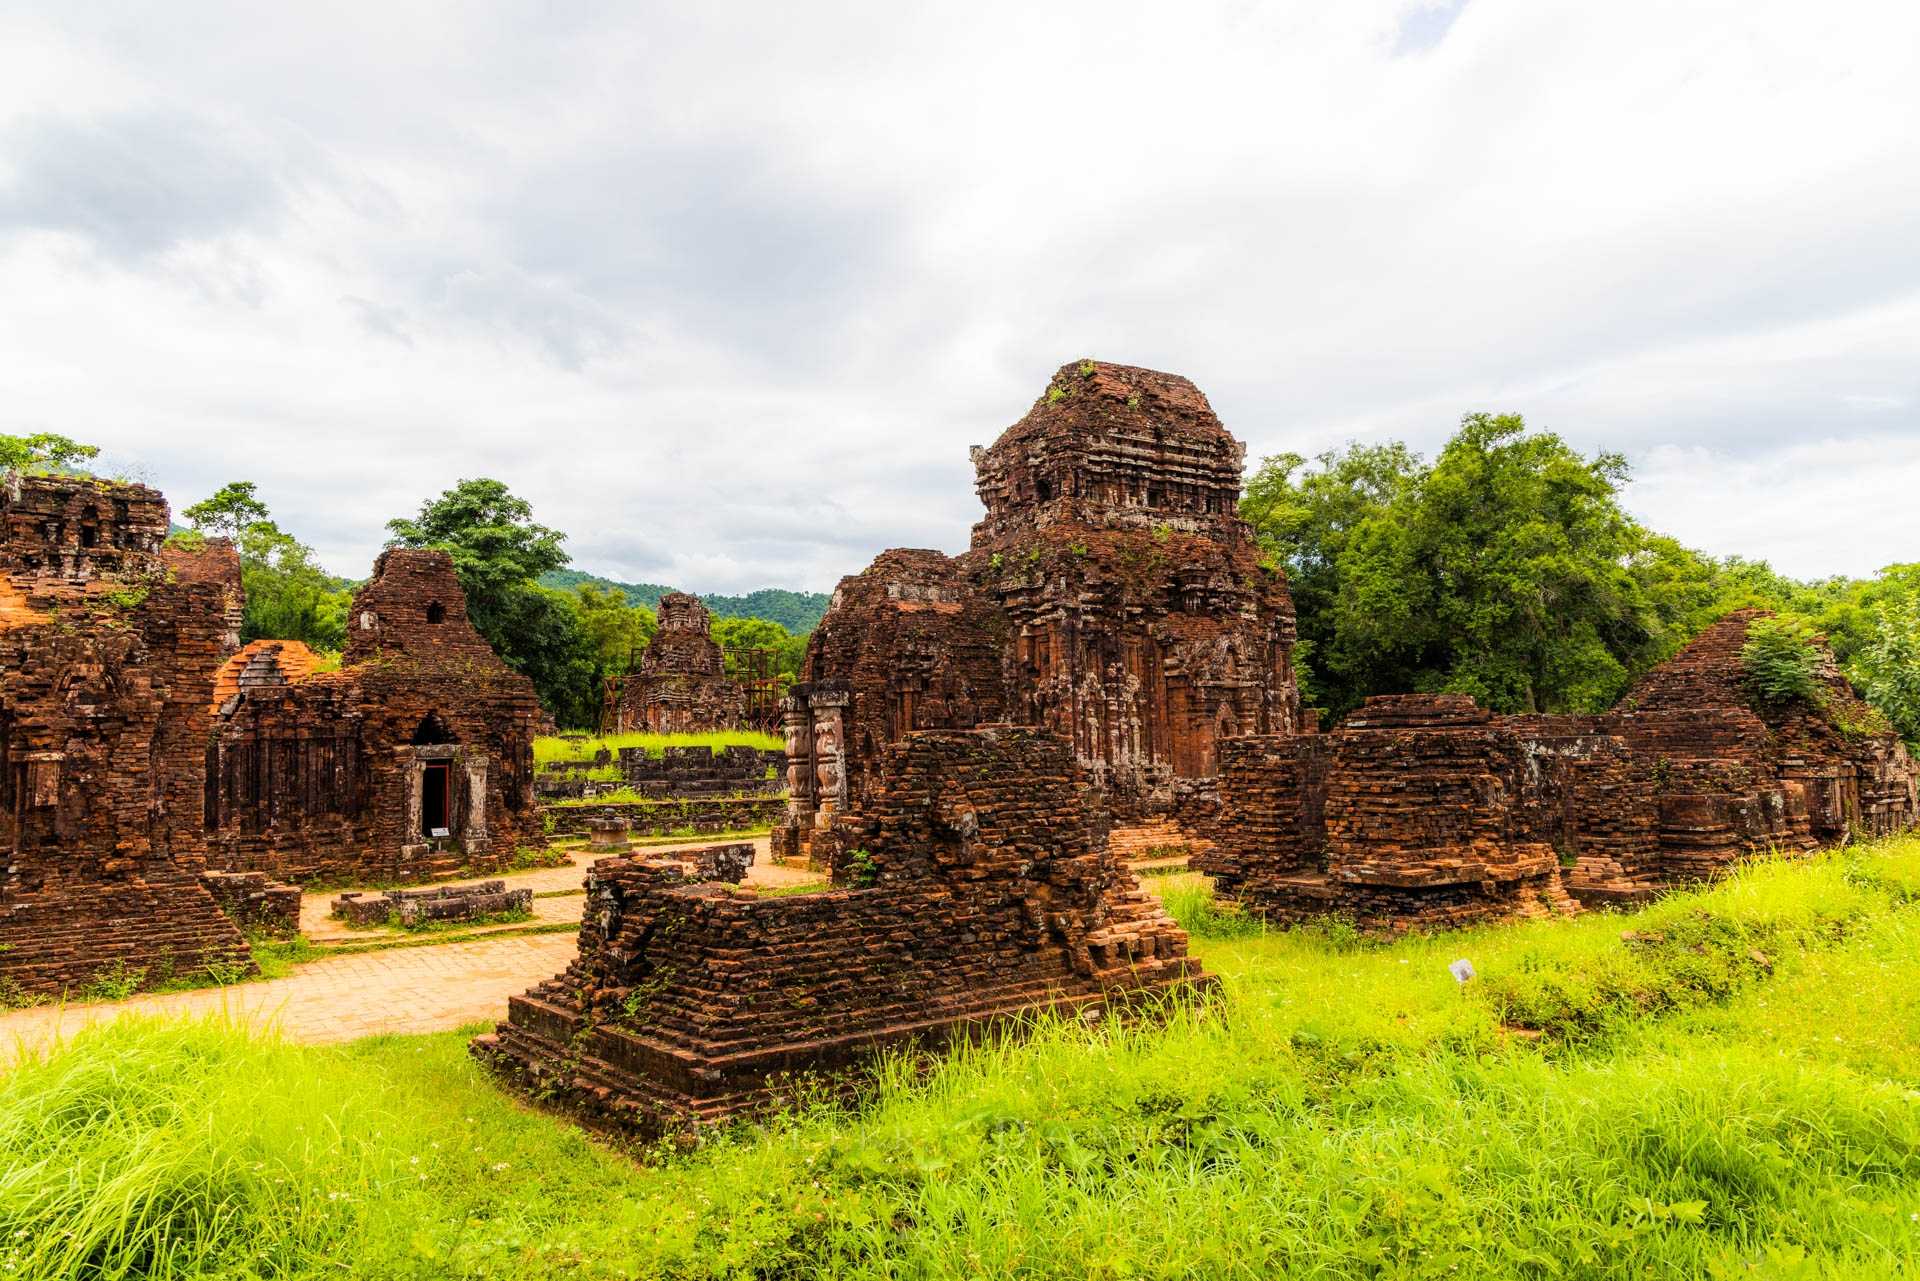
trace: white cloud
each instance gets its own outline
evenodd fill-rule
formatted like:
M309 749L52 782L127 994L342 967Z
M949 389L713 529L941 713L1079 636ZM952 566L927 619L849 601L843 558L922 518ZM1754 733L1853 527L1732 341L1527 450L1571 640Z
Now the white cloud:
M191 3L142 13L79 6L0 18L0 426L63 430L137 463L182 506L232 477L257 479L280 517L344 573L364 572L386 521L463 475L499 475L571 536L582 567L709 590L828 585L890 544L961 546L976 512L965 452L1019 417L1055 365L1089 353L1191 375L1254 454L1397 434L1430 451L1468 409L1516 410L1578 443L1635 458L1634 510L1698 546L1770 558L1790 573L1858 572L1915 555L1913 444L1920 431L1920 267L1910 224L1920 191L1920 9L1908 4L1321 0L1283 5L329 6L325 11Z

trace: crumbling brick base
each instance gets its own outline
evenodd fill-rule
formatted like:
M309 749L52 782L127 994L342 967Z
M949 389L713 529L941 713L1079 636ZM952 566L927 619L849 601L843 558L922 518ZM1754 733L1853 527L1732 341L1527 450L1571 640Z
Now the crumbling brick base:
M764 899L721 883L700 882L662 860L610 859L593 866L579 957L567 971L511 1002L507 1022L474 1043L475 1054L524 1090L606 1129L643 1135L704 1125L769 1106L795 1074L839 1071L889 1044L936 1041L1009 1015L1048 1009L1080 1009L1191 988L1211 981L1186 953L1186 936L1098 842L1079 801L1077 774L1066 742L1040 732L996 727L913 733L893 746L869 808L837 831L834 891Z

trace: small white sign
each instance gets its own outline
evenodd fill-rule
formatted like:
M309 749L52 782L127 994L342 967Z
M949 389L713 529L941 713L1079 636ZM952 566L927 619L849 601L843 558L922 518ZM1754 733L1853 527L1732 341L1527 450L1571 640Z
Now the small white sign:
M430 829L429 835L434 838L447 838L450 834L450 830L441 826Z
M1475 976L1476 972L1470 961L1464 958L1456 960L1449 965L1448 970L1458 983L1463 984Z

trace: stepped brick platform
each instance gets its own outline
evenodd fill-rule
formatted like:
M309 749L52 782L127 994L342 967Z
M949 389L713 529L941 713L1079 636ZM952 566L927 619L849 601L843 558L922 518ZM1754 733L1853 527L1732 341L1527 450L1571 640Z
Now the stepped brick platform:
M843 580L810 643L802 677L785 706L791 811L775 850L795 858L842 813L861 807L883 748L915 730L965 727L999 720L1050 728L1069 740L1082 770L1120 821L1183 816L1178 786L1215 775L1217 741L1241 734L1298 732L1304 727L1291 662L1295 622L1283 575L1264 565L1250 528L1237 514L1245 449L1222 425L1199 389L1185 377L1085 360L1061 369L1025 417L974 456L977 490L986 510L963 557L922 550L888 550L864 573Z
M700 733L748 727L750 698L744 684L726 677L723 650L711 637L711 615L697 597L679 591L663 594L657 607L658 630L643 654L637 671L609 682L602 724L603 732Z
M1858 699L1822 648L1819 699L1770 707L1751 702L1739 658L1758 611L1739 611L1719 621L1669 662L1653 670L1607 715L1495 717L1457 696L1372 699L1329 736L1247 738L1223 743L1219 849L1194 861L1255 909L1282 920L1340 911L1381 927L1475 920L1474 883L1487 910L1561 908L1560 886L1589 906L1639 902L1669 886L1710 879L1753 854L1802 852L1862 833L1881 835L1912 826L1920 812L1914 763L1884 720Z
M1159 817L1124 827L1116 827L1108 835L1108 849L1124 863L1164 858L1204 856L1214 848L1212 841L1197 836L1171 818Z
M73 477L12 476L0 480L0 855L0 993L60 993L110 971L141 972L149 982L206 969L253 969L247 943L201 880L206 850L201 822L209 716L206 702L217 670L236 645L242 602L238 559L229 544L214 541L196 549L164 547L170 517L162 495L144 486Z
M545 844L532 787L532 740L540 711L530 681L501 662L467 617L465 598L446 552L389 548L349 607L349 639L339 671L317 671L314 656L296 641L256 641L234 656L214 682L212 774L205 803L211 865L226 871L256 871L301 884L317 878L414 881L501 868L520 849Z
M699 799L680 801L614 802L602 801L583 804L554 804L543 811L554 837L585 835L598 817L624 817L633 837L663 837L689 833L703 835L756 831L769 828L784 817L788 807L784 797Z
M301 894L300 887L272 882L264 873L252 872L243 873L205 872L200 878L225 913L245 933L290 939L299 933Z
M1340 913L1368 930L1450 927L1485 920L1577 912L1562 883L1557 855L1546 839L1527 750L1520 738L1463 695L1370 698L1337 732L1324 736L1233 740L1223 745L1225 811L1220 855L1195 860L1197 868L1215 872L1268 918L1291 922Z
M511 1002L507 1022L473 1044L476 1055L526 1092L608 1130L648 1136L717 1122L775 1104L797 1076L848 1069L884 1046L939 1041L992 1021L1039 1010L1087 1009L1195 987L1212 981L1186 953L1186 936L1102 845L1083 807L1070 746L1052 735L1010 727L914 732L886 750L867 807L840 827L830 892L763 899L722 883L698 881L666 860L610 859L593 865L578 958L564 973Z

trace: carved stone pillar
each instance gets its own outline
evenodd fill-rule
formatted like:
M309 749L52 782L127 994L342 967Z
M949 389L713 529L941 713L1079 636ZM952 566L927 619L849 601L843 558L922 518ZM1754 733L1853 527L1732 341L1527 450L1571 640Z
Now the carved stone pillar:
M798 830L811 827L815 803L815 773L812 754L813 740L812 718L808 701L804 693L797 692L781 700L788 790L788 828Z
M848 799L844 713L850 701L850 694L843 689L817 689L810 694L813 734L812 750L815 773L815 796L814 827L818 830L830 827L834 817L846 810Z

